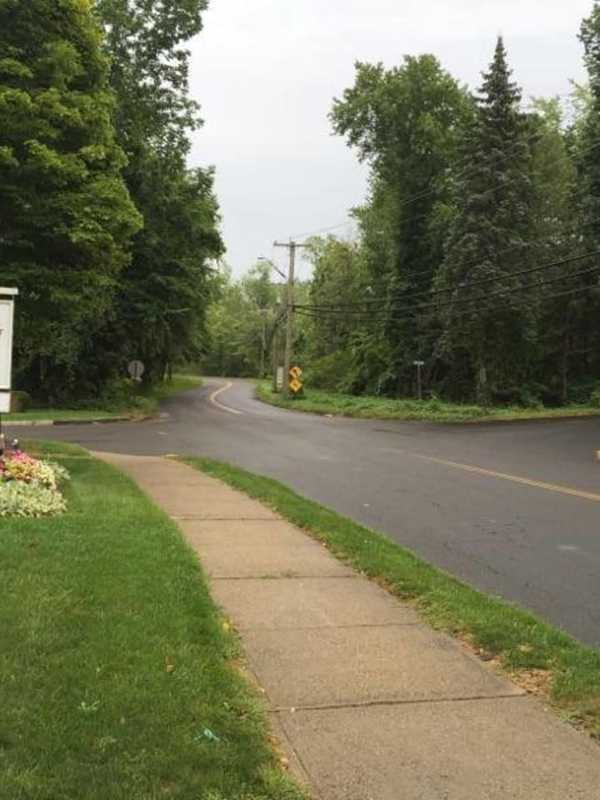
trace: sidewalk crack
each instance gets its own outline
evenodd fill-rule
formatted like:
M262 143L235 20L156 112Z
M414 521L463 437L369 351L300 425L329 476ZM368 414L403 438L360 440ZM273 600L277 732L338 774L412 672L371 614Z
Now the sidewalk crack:
M419 705L453 703L462 703L503 700L521 700L530 696L524 691L522 694L500 694L492 696L482 695L467 697L443 698L430 698L407 700L386 700L317 705L306 705L291 707L280 706L269 709L271 713L281 714L290 713L298 713L304 711L322 711L379 707L387 707L411 705Z

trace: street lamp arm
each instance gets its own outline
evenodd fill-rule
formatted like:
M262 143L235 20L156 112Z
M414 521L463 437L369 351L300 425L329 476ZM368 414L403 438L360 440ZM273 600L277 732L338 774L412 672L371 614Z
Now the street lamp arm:
M279 276L286 280L287 280L287 275L275 265L273 261L263 256L258 258L258 262L263 262L268 264L275 271L276 271Z

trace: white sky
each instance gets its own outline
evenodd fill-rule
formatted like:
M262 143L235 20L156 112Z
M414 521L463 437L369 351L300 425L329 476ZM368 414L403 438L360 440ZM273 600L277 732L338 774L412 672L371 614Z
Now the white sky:
M201 36L192 43L192 95L201 102L206 126L195 136L192 163L217 167L216 187L223 215L223 230L228 251L226 259L239 276L262 255L284 262L285 252L272 250L273 241L344 223L349 209L364 200L366 172L341 138L332 136L327 116L334 98L354 81L354 60L382 62L389 67L399 64L404 54L434 53L457 79L474 87L480 85L480 72L490 64L497 35L503 33L516 80L523 86L526 96L563 94L569 91L569 79L583 80L582 49L577 37L582 18L591 11L593 0L310 0L212 0ZM334 231L340 235L351 234L351 224Z

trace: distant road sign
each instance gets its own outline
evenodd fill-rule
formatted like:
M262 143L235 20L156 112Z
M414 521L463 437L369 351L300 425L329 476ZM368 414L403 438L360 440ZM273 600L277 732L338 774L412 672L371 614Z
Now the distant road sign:
M303 384L297 379L293 378L289 385L289 386L291 390L294 394L298 394L303 388Z
M300 379L303 373L302 368L295 366L290 369L289 374L290 381L289 382L289 389L294 395L298 395L302 391L303 387L303 383Z
M414 361L414 366L421 367L425 366L425 362L423 361Z
M135 381L141 381L142 378L145 372L145 365L140 360L135 360L130 362L128 366L128 371L131 378Z

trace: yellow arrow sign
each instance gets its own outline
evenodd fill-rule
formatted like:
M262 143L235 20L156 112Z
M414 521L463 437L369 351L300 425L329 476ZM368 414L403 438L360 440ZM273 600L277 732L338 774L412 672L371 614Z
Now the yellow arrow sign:
M297 366L290 369L290 377L293 379L300 379L303 373L302 369Z

